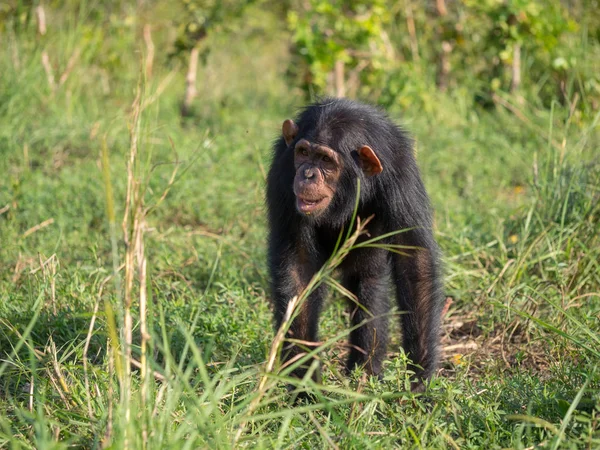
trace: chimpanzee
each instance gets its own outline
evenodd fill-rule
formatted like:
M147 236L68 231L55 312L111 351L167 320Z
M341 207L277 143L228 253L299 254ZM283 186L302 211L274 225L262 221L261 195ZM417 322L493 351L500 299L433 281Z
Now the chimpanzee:
M325 98L305 108L295 120L283 121L282 135L275 143L272 165L268 175L266 196L270 231L268 252L276 329L282 324L289 300L301 292L332 253L341 231L348 230L356 202L357 178L360 178L358 216L363 219L375 215L367 227L371 238L402 229L381 242L405 246L404 255L381 248L362 248L351 251L340 267L342 285L356 296L362 307L350 302L352 327L363 325L350 332L350 350L346 368L350 372L355 366L364 366L367 373L380 376L387 346L390 279L394 286L403 328L403 347L414 364L410 367L417 374L412 389L422 390L423 382L436 370L442 306L439 254L432 232L432 216L429 201L414 157L411 139L378 108L346 99ZM306 344L287 344L282 358L287 361L306 351L312 342L317 342L318 323L326 288L322 285L311 294L290 326L287 337L302 341ZM308 367L302 367L293 372L296 377L303 377Z

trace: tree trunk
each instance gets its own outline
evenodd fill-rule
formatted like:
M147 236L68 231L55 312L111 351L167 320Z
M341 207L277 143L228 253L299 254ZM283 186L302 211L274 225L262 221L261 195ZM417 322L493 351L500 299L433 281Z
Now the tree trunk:
M442 41L441 46L441 52L439 57L438 68L437 85L439 89L443 92L447 90L448 84L448 76L450 72L451 65L450 64L450 55L452 48L451 44L446 41Z
M512 77L510 89L510 92L513 93L519 89L521 82L521 46L519 43L515 43L513 49L512 73Z
M409 39L413 61L419 61L419 57L418 40L416 33L416 28L410 0L406 2L405 8L407 25L409 35Z
M445 0L436 0L436 6L438 13L441 17L443 17L447 15L447 9L445 4Z
M197 44L191 51L187 75L186 76L186 88L181 108L181 115L188 118L191 114L191 108L193 101L197 94L196 84L199 55L200 50Z
M443 92L447 90L448 84L448 76L450 72L450 54L452 50L452 45L447 40L442 40L441 45L441 50L439 54L437 76L436 82L439 89ZM436 6L437 12L440 18L444 18L447 17L448 13L445 2L445 0L436 0ZM438 34L442 37L444 33L444 29L446 25L443 22L438 29Z
M337 60L335 64L335 80L336 96L341 98L346 95L345 83L344 68L344 62L341 60Z

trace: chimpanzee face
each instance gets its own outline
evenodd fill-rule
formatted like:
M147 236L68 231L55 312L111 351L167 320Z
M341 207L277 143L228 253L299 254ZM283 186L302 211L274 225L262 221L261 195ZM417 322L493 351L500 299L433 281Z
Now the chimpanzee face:
M343 168L343 163L339 154L328 147L311 143L305 139L300 139L294 147L294 156L295 176L293 186L294 193L296 197L296 210L302 214L317 216L328 208L336 191L338 181Z
M340 154L327 145L317 144L302 138L298 140L294 147L294 159L295 175L293 185L293 190L296 197L296 208L299 213L309 216L317 217L326 211L335 195L339 180L344 170L344 160ZM358 163L365 175L370 176L380 173L383 169L381 164L374 151L369 147L365 145L357 149ZM286 120L282 125L283 135L286 143L289 147L298 134L298 128L292 120Z

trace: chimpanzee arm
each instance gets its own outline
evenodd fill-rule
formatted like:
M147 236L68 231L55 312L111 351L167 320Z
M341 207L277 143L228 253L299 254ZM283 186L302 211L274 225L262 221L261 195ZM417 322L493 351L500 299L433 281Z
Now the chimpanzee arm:
M440 326L443 301L441 292L440 267L437 247L430 234L430 230L416 229L400 235L402 244L420 247L411 251L408 256L398 255L393 256L393 275L396 287L398 305L402 313L403 337L403 345L406 352L414 364L412 368L415 372L418 382L412 387L418 389L423 386L420 382L430 377L436 369L439 356Z
M357 297L358 304L349 300L351 323L353 327L362 324L359 328L353 329L350 334L350 341L351 347L346 367L349 372L357 366L364 366L367 372L374 375L380 375L383 361L386 355L386 346L388 337L389 289L389 278L390 272L387 252L380 249L360 249L353 252L349 257L360 262L360 266L344 272L343 283L345 287Z
M300 295L306 287L317 269L301 246L293 245L289 241L289 235L278 240L271 240L269 249L272 286L272 294L276 331L281 327L290 301L296 296ZM300 358L302 354L313 350L318 339L318 321L326 289L322 286L313 291L300 306L300 310L289 327L286 338L302 341L302 343L285 343L281 360L285 363L293 359ZM294 377L302 378L313 361L308 361L293 372Z

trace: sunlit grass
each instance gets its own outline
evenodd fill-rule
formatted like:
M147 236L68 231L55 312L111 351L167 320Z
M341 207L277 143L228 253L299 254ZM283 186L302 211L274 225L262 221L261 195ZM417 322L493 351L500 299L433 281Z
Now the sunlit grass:
M0 371L0 447L31 448L103 447L122 448L279 448L302 447L365 448L594 448L599 446L600 266L600 187L598 116L577 125L568 108L557 105L549 112L528 104L521 107L526 121L507 110L468 110L454 92L437 100L425 111L402 111L402 118L417 140L417 157L436 210L436 232L445 256L446 293L453 300L443 328L444 360L426 395L410 394L405 355L399 349L399 333L395 333L382 381L366 378L359 370L348 379L341 372L349 323L335 278L335 265L352 246L352 232L313 281L330 285L332 300L323 317L320 348L313 351L322 364L323 384L287 378L294 366L280 367L276 358L283 335L272 328L265 257L264 183L272 142L282 121L303 101L285 83L285 41L239 29L227 37L213 37L207 63L200 69L196 115L182 122L178 112L184 85L182 73L160 51L169 39L165 28L155 27L153 77L139 81L144 49L133 25L107 18L104 28L92 29L84 20L57 13L49 24L48 39L35 41L35 26L0 35L8 44L0 49ZM62 86L50 86L41 57L45 50L59 79L77 48L81 54ZM289 382L312 393L315 401L293 403L285 387ZM277 28L274 17L257 9L254 22ZM146 309L138 302L145 288Z

